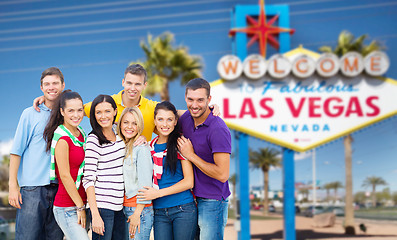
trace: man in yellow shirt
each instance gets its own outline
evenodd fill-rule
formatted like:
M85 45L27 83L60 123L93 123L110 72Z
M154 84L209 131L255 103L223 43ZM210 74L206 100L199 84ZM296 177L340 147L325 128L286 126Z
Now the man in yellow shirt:
M118 122L120 114L125 108L130 107L137 106L140 110L143 116L144 122L144 129L142 134L146 139L147 141L151 140L154 129L154 110L158 102L150 100L140 95L147 85L147 74L145 69L141 65L137 64L133 64L126 68L122 82L123 90L116 94L112 95L112 97L115 101L117 105L117 111L116 122ZM84 109L86 116L90 117L91 102L84 105Z

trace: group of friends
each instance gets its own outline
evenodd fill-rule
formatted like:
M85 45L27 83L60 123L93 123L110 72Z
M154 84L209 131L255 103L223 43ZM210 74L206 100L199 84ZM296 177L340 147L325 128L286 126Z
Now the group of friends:
M99 95L91 102L83 105L83 100L77 92L66 90L63 74L58 68L50 67L41 74L41 88L43 95L35 100L33 106L24 110L19 121L10 155L9 188L9 204L17 209L15 239L36 239L61 240L64 236L70 240L89 240L88 228L92 228L92 239L119 240L129 239L148 240L153 227L154 239L207 240L222 239L227 220L229 189L228 183L231 147L231 135L224 121L219 116L219 109L210 107L210 84L202 78L192 79L186 86L185 97L187 110L178 110L168 101L158 102L147 99L141 95L148 83L146 70L139 63L127 66L122 81L123 90L113 95ZM92 131L87 135L79 125L85 115L89 117ZM152 140L152 133L158 136Z

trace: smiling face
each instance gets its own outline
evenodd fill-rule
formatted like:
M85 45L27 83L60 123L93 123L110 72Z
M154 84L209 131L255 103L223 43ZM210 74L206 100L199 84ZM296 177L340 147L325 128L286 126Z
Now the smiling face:
M66 100L64 109L61 108L60 111L62 115L64 118L64 125L68 128L70 127L69 126L73 128L77 127L81 122L83 118L84 114L84 110L82 101L79 99L68 99L70 100Z
M177 123L177 121L176 117L172 111L161 109L159 109L155 117L154 122L159 135L166 137L170 136L169 135L174 129Z
M190 113L193 118L198 119L202 117L207 110L209 111L209 107L208 106L210 102L211 98L211 96L207 96L207 90L203 88L200 88L195 90L189 89L188 89L186 93L185 98L187 105L187 107Z
M137 121L132 113L128 112L127 112L119 122L121 123L120 128L121 132L126 140L134 138L138 133L138 125Z
M55 75L46 75L42 80L41 89L44 95L45 101L55 101L64 89L65 85L61 80L59 76Z
M144 82L144 76L142 75L137 75L129 73L127 73L124 78L122 82L122 86L124 87L124 92L123 96L126 98L122 100L128 100L129 102L133 102L136 106L139 102L139 99L142 92L146 86L148 82Z
M110 103L106 102L101 102L95 106L95 118L98 123L103 129L108 128L112 128L113 122L113 120L117 113L117 109L114 109Z

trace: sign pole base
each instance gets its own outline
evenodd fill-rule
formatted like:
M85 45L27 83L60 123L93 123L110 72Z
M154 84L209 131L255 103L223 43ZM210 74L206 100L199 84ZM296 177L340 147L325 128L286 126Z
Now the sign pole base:
M283 147L283 189L284 193L283 204L284 226L284 232L283 236L285 240L296 240L295 219L295 192L294 183L295 179L294 174L294 151Z
M237 191L239 198L239 206L240 226L240 230L238 233L238 240L250 240L250 211L249 188L249 158L248 135L244 133L239 132L235 131L238 141L239 147L236 168L238 184L237 185Z

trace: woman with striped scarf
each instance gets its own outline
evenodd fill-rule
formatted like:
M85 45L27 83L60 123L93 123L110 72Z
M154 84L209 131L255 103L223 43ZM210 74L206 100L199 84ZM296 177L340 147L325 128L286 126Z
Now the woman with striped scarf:
M85 152L84 154L84 147L86 140L86 136L83 130L79 125L82 120L84 115L82 99L78 93L67 90L60 95L57 103L53 109L48 123L44 131L44 138L47 144L46 150L51 152L51 165L50 178L52 182L58 181L59 185L57 193L55 197L53 210L55 219L68 240L74 239L85 240L89 240L86 228L86 215L85 206L87 199L85 191L81 183L81 179L83 172Z

